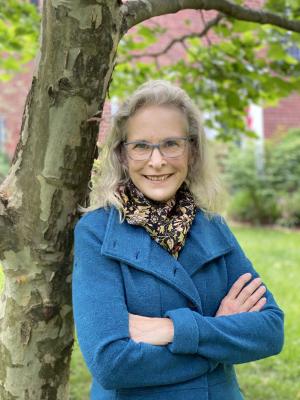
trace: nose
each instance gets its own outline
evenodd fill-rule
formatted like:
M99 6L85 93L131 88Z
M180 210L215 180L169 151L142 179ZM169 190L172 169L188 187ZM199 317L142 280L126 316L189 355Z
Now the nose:
M149 165L155 168L159 168L167 163L164 157L161 153L159 149L160 148L153 148L153 150L150 158L149 159Z

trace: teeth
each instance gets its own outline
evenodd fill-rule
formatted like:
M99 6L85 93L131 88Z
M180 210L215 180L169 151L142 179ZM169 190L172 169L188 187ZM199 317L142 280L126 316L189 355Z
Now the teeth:
M147 176L147 178L153 181L162 181L166 180L169 176L170 175L163 175L165 176L155 177L151 176Z

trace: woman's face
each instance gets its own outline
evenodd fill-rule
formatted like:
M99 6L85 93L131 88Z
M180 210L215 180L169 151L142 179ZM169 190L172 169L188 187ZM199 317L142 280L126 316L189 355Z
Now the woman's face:
M148 160L138 161L132 159L127 156L126 158L129 176L137 188L147 197L152 200L163 202L168 200L173 197L187 176L188 170L189 144L186 143L185 149L182 155L176 158L167 158L161 154L158 148L154 148L151 156ZM153 106L144 106L136 112L127 122L127 142L138 141L144 141L153 144L157 144L166 139L171 138L183 138L187 137L187 121L185 116L179 109L169 106Z

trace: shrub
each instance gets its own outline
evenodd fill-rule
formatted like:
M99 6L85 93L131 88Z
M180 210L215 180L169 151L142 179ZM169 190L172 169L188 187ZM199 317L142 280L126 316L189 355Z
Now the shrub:
M280 212L280 216L277 221L280 225L290 227L296 226L300 226L300 190L290 194L286 193L282 194L278 201L278 205Z
M277 204L272 192L266 191L261 190L261 191L252 192L248 190L242 190L235 193L232 198L228 206L228 215L232 218L238 221L249 222L257 224L261 223L265 224L269 224L275 222L280 215L280 211Z
M265 144L264 168L261 172L257 165L255 148L254 144L249 144L243 148L238 148L235 146L229 146L227 158L223 162L223 172L226 184L231 197L228 207L228 215L237 220L258 223L276 223L287 226L300 226L300 130L292 130L282 137L271 140Z
M279 192L287 192L291 193L300 190L300 129L289 131L278 143L277 140L271 141L268 145L268 149L271 154L270 155L268 170L269 175L272 181L273 189Z

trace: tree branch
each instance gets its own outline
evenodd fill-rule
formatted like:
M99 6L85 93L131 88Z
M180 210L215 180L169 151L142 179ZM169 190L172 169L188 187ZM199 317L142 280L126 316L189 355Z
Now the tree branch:
M210 22L211 21L207 22L206 23L205 16L203 10L200 10L200 13L203 26L206 27ZM208 29L207 32L205 34L207 42L207 43L210 47L211 45L212 44L210 39L208 35L208 31L209 33Z
M268 24L280 27L284 29L300 33L300 20L290 20L277 14L271 12L253 9L233 3L227 0L148 0L130 0L122 5L121 10L123 22L122 23L122 34L124 34L132 27L146 20L156 16L175 13L183 9L210 10L214 10L236 19L263 24Z
M201 37L205 36L212 27L217 25L222 19L224 17L222 14L218 14L215 18L213 18L207 22L206 22L204 27L202 31L198 32L193 32L183 35L180 37L172 39L163 49L155 52L142 53L134 54L129 54L128 59L137 59L145 57L149 57L157 59L159 57L165 54L177 43L181 43L181 44L187 39L195 37L201 38ZM119 64L128 61L126 60L120 60Z

